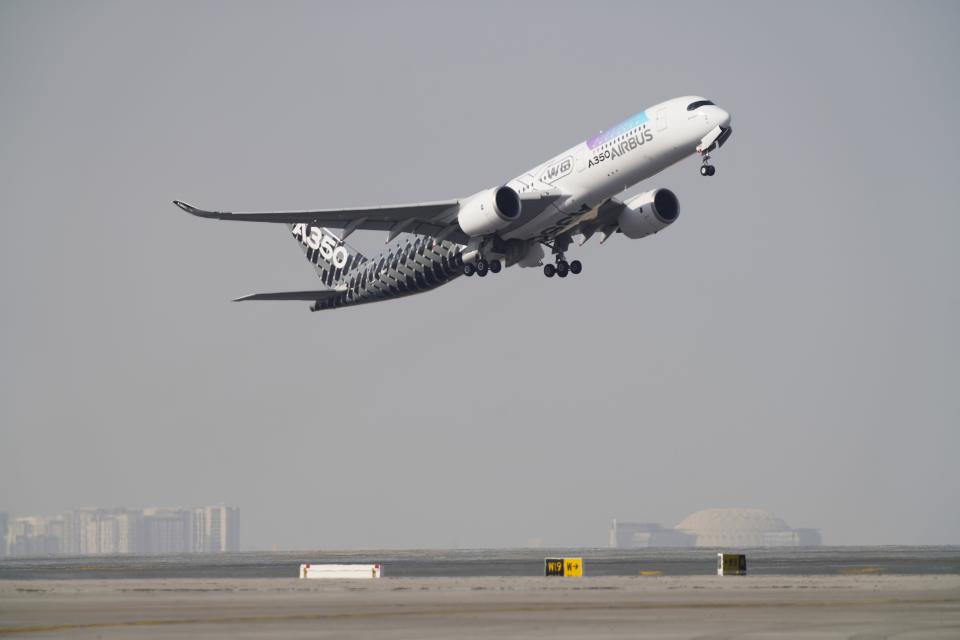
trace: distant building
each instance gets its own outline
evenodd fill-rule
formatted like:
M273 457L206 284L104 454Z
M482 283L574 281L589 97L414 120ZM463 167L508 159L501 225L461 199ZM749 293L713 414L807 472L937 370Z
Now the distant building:
M667 529L656 523L619 522L614 518L610 532L609 543L611 547L622 548L667 547L689 547L694 546L695 538L689 534L672 529Z
M145 553L154 554L177 554L190 552L190 520L188 511L181 509L150 508L143 511Z
M222 552L239 550L239 532L238 509L220 505L195 508L192 513L191 530L191 551L198 552Z
M85 555L112 554L175 554L182 553L235 551L239 549L238 509L221 505L188 509L149 508L144 510L87 508L72 510L60 516L49 518L37 516L18 517L10 521L4 513L0 523L0 555L25 556L56 554Z
M792 529L785 521L762 509L740 508L714 508L695 512L680 522L676 528L696 537L696 547L739 547L815 546L821 544L819 532L813 529Z
M814 529L793 529L785 522L771 513L762 509L705 509L685 517L676 528L697 537L697 547L796 547L820 544L820 533Z
M707 547L732 548L799 546L818 546L822 543L819 531L815 529L794 529L781 519L761 509L708 509L694 513L684 519L672 530L655 523L619 523L614 519L610 534L610 546L621 548L656 547Z
M814 528L800 528L794 529L797 544L793 546L822 546L822 537L820 531Z
M76 555L85 555L135 553L141 550L141 539L140 512L121 508L113 509L83 508L67 512L62 518L61 552Z
M7 531L9 518L7 512L0 512L0 557L8 556L7 545Z
M57 531L56 523L47 518L39 516L16 517L8 526L7 545L9 556L21 556L44 555L58 553L60 538L56 535Z
M111 552L121 554L141 553L144 549L143 514L139 511L124 511L113 516L114 525L116 529L116 545Z
M99 553L99 517L98 510L93 508L84 508L71 511L64 514L64 530L61 548L62 552L73 555L89 555Z

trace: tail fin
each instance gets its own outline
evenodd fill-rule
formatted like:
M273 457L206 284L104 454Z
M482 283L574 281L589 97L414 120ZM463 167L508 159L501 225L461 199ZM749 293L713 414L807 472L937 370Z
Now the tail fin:
M313 264L321 280L328 286L333 287L345 274L368 260L361 253L343 241L329 229L304 223L288 225L293 236L302 247L309 262Z

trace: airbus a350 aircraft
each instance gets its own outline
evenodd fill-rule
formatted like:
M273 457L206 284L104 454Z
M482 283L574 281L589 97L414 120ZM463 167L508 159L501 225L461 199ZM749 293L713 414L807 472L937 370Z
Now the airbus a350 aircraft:
M466 198L405 205L307 211L238 213L202 210L177 200L175 205L196 216L226 220L286 223L327 288L320 290L253 294L237 300L302 300L312 302L311 310L316 311L390 299L435 289L461 275L499 273L504 266L540 267L547 277L581 273L582 265L577 259L568 263L565 255L576 235L582 244L598 233L602 243L617 231L634 240L658 232L677 220L680 202L672 191L659 187L621 202L615 195L695 153L702 155L701 176L713 176L716 170L709 162L711 152L723 145L732 132L729 113L704 98L692 96L668 100L639 113L573 147L500 186L486 189ZM387 248L379 255L369 259L344 242L356 230L388 231ZM544 264L544 245L551 250L556 262Z

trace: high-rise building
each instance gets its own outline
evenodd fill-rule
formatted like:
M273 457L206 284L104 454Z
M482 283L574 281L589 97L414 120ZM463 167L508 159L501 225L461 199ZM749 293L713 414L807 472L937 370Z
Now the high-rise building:
M145 544L143 538L143 512L122 510L124 511L115 515L114 518L116 522L117 532L117 538L116 549L112 552L121 554L140 553L144 551Z
M67 512L64 516L63 538L62 551L68 554L79 555L90 555L100 553L100 514L98 509L92 508L83 508Z
M213 552L238 551L239 544L238 509L221 505L195 508L192 513L191 534L191 550L197 552Z
M118 545L119 529L116 518L109 514L98 514L97 540L96 551L97 554L114 554Z
M7 543L8 514L5 512L0 512L0 557L8 556Z
M143 552L151 554L167 554L186 553L191 551L190 542L190 513L182 509L149 508L144 510L143 524L145 548Z
M59 553L78 555L146 553L150 554L235 551L239 549L238 509L220 505L187 509L148 508L144 510L83 508L67 512L62 516L49 518L36 516L20 517L12 520L0 513L0 554L23 556Z
M47 555L59 552L59 538L47 531L51 519L39 516L16 517L9 526L9 536L8 549L10 555L15 556Z
M97 553L104 554L118 554L137 553L143 551L142 530L142 514L138 511L134 511L123 508L98 511L99 541Z
M44 554L62 553L62 543L64 535L64 518L61 514L54 517L46 518L44 535L47 539L44 545L45 550Z

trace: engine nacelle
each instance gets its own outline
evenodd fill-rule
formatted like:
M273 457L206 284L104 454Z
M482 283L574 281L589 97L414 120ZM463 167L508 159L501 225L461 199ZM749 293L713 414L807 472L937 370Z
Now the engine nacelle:
M457 219L462 231L470 236L480 236L490 234L502 229L519 217L521 212L521 200L519 194L507 185L483 191L472 196L461 203Z
M661 188L640 194L626 201L625 206L618 219L619 228L628 238L635 239L641 238L659 231L673 223L679 215L679 201L675 194L668 189Z

